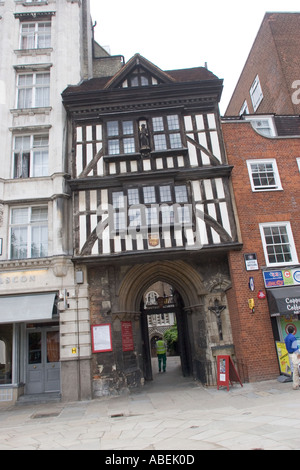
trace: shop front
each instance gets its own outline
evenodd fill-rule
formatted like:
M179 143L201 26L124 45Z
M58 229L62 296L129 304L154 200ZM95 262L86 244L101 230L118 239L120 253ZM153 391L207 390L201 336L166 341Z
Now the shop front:
M52 392L60 392L60 357L59 318L56 304L58 296L56 291L30 294L0 296L0 402L15 401L23 394L38 394Z
M88 296L86 283L81 278L76 284L73 262L67 257L56 257L51 259L0 262L0 404L15 403L22 396L54 393L63 400L75 400L90 397L90 381L85 378L90 375L90 333Z
M284 342L285 337L288 335L288 328L291 324L294 328L295 336L300 347L300 268L296 269L289 269L263 272L270 314L272 319L275 339L279 342Z

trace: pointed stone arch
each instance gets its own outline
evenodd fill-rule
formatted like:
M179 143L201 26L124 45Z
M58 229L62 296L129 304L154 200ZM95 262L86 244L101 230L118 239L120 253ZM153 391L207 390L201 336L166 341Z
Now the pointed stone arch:
M120 311L139 311L141 298L144 292L148 287L158 280L166 282L174 287L180 294L184 303L185 307L188 307L199 304L201 296L207 293L203 280L199 273L192 267L184 261L179 260L177 261L162 261L146 264L136 265L127 272L120 286L118 294L119 298L119 307Z

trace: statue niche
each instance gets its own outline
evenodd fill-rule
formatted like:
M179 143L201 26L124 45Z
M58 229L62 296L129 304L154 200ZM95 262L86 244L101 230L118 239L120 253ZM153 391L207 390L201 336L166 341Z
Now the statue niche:
M145 120L141 120L143 121L139 121L139 137L140 149L141 153L149 153L151 149L150 147L150 143L149 134L147 126L147 121Z

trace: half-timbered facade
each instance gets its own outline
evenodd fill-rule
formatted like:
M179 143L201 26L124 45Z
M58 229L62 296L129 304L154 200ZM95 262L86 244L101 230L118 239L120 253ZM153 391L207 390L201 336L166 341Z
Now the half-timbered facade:
M157 312L175 313L178 326L181 361L183 374L197 377L205 382L209 380L209 368L218 353L226 351L234 356L226 292L231 287L226 253L240 248L230 187L231 166L227 165L220 126L218 106L222 90L222 81L204 67L164 72L137 53L112 77L93 78L63 91L63 102L68 114L69 126L69 168L73 207L73 260L76 270L81 270L89 287L89 300L92 350L91 371L94 396L114 393L122 388L138 386L145 380L153 378L148 337L147 311L142 300L149 286L158 281L168 282L173 290L172 304L157 307Z

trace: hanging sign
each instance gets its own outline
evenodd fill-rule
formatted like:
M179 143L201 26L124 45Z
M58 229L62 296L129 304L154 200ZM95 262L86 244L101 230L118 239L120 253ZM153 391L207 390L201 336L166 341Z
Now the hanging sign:
M128 321L123 321L121 322L122 340L122 347L123 351L133 351L134 349L134 345L132 327L132 322Z
M101 324L99 325L92 325L91 329L92 331L92 349L93 353L102 352L112 351L111 327L111 325L109 324Z
M237 371L234 365L231 357L227 355L223 355L221 356L217 356L217 390L221 386L226 386L229 392L229 382L232 386L232 382L239 382L242 387L243 386Z

